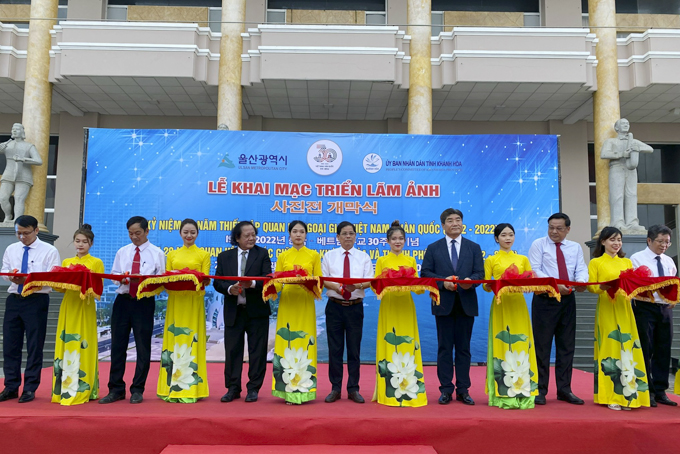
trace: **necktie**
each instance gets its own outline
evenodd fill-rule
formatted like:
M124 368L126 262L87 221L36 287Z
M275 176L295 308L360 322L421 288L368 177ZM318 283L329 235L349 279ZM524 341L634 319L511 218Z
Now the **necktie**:
M242 251L241 253L240 276L245 276L245 272L246 268L248 251ZM240 305L244 305L246 304L246 300L244 291L243 291L237 295L237 304Z
M247 256L248 252L246 251L242 251L241 256L240 276L245 276L246 265L247 261Z
M345 255L343 273L343 278L349 278L351 277L350 270L350 266L349 251L345 251ZM345 300L350 300L351 296L351 292L350 292L343 287L343 290L342 295Z
M569 280L569 275L564 255L561 249L562 243L555 243L556 249L556 256L559 275L559 279L564 280Z
M24 252L23 254L21 268L20 272L23 273L27 273L28 271L28 267L29 251L30 247L28 246L24 246ZM18 294L21 294L23 290L23 284L19 284L21 285L18 285Z
M456 272L457 268L458 260L458 254L456 248L456 241L455 239L451 241L451 261L454 272Z
M136 247L131 269L131 274L140 274L140 260L141 260L139 247ZM139 279L130 279L130 288L129 292L132 297L136 298L139 285Z
M663 267L661 261L661 256L656 256L655 258L657 262L657 266L658 274L659 277L664 277L665 275Z

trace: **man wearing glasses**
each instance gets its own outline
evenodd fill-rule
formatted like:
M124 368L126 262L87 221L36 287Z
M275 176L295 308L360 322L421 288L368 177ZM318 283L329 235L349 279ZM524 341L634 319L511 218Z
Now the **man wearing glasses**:
M561 302L546 294L535 294L532 301L532 320L538 372L538 388L539 394L535 399L536 405L545 405L549 381L551 347L554 337L556 346L555 377L557 388L557 399L573 404L581 405L585 402L573 394L571 388L572 371L575 348L576 312L574 291L585 291L585 286L574 287L559 285ZM584 261L582 247L577 243L565 239L570 230L570 219L565 213L555 213L548 218L548 236L534 240L528 254L531 266L538 277L552 277L557 279L580 282L588 282L588 270Z
M0 402L19 397L18 391L21 384L21 365L24 334L27 340L27 360L24 375L24 388L18 403L25 403L34 400L36 391L39 385L43 359L43 350L46 334L50 287L44 287L29 296L23 297L21 295L26 277L4 277L12 283L8 289L3 325L3 369L5 378L4 389L0 394ZM61 264L57 248L38 239L38 220L32 216L22 215L15 219L15 230L19 241L8 246L3 255L2 273L15 271L21 273L46 272Z
M651 398L650 405L655 408L658 403L677 407L677 403L669 399L665 392L669 385L669 374L671 355L671 348L673 333L673 323L672 308L655 291L654 302L634 300L633 308L648 376L649 389ZM669 276L677 276L677 269L672 259L664 253L671 246L671 229L663 225L654 225L649 228L647 236L647 248L632 255L630 259L636 268L644 265L650 269L654 277Z
M323 256L322 267L322 274L326 277L365 278L367 282L351 285L327 281L323 283L327 290L328 301L325 312L329 355L329 377L332 387L331 392L324 401L331 404L340 398L343 375L343 357L346 337L348 378L347 385L348 398L357 403L364 403L364 399L359 392L360 364L360 347L362 336L364 313L363 305L364 289L370 285L369 281L373 278L373 266L368 254L355 248L356 232L354 225L346 220L337 225L337 239L341 247L329 251Z

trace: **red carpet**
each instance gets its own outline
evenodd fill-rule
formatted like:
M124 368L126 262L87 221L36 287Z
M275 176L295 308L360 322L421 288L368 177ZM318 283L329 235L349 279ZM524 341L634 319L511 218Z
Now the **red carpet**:
M197 445L170 445L163 450L160 454L300 454L301 448L299 445L294 446L274 445L263 446L243 445L225 445L219 446ZM436 454L436 452L432 447L426 446L412 446L408 445L400 446L377 446L345 445L341 446L325 445L305 445L304 450L310 453L321 454L346 454L350 452L353 454Z
M439 394L435 367L425 367L429 405L421 408L392 408L370 403L358 405L345 398L333 404L324 404L323 399L330 390L326 364L319 365L319 389L316 401L299 406L289 406L270 395L271 364L258 402L246 404L243 399L230 403L221 403L219 399L224 392L222 364L208 364L211 397L196 404L169 404L154 397L159 363L153 363L144 403L135 406L123 401L108 405L100 405L95 402L71 407L63 407L49 402L52 369L43 370L43 382L33 403L18 404L16 400L0 403L0 452L68 454L93 453L159 454L169 445L211 445L212 452L221 445L299 445L432 446L438 454L473 452L514 452L545 454L560 452L574 452L600 454L677 452L680 429L680 407L643 408L627 412L615 412L592 403L593 378L591 374L574 370L573 391L586 400L585 406L575 406L554 400L554 388L550 393L547 406L525 411L505 411L487 406L484 385L485 367L474 367L472 371L473 388L469 391L478 404L472 408L455 401L446 407L436 404ZM374 385L374 366L362 366L361 392L369 401ZM100 364L102 384L108 380L108 362ZM135 367L129 362L125 379L129 383ZM347 452L355 452L351 446L345 446Z

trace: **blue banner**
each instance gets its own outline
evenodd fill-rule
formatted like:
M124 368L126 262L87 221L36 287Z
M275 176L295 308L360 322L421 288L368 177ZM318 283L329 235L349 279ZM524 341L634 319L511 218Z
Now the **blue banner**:
M199 222L200 233L195 244L211 252L214 267L216 255L229 248L230 229L241 220L253 220L259 228L258 245L268 249L274 263L279 253L290 246L286 223L298 218L308 223L307 246L322 253L338 246L334 226L345 219L357 225L357 248L367 251L373 260L389 251L385 235L390 222L399 219L407 233L406 253L415 257L420 267L426 246L442 237L439 214L449 206L464 212L465 237L480 244L486 257L498 250L492 234L496 223L511 222L516 229L515 251L526 255L533 240L547 234L547 218L559 209L558 137L545 135L490 135L434 136L374 134L339 134L182 130L130 130L90 129L87 147L87 177L84 221L92 225L96 238L91 254L101 258L109 272L117 249L129 242L125 223L130 216L141 215L150 220L150 241L167 252L183 245L178 232L181 219L192 218ZM206 319L208 326L208 359L222 360L222 296L209 287L206 293ZM415 296L424 361L436 361L436 329L428 295ZM472 362L486 362L488 317L492 296L479 288L480 315L475 322L472 343ZM366 297L362 360L374 362L379 302L369 290ZM99 308L99 320L105 337L116 285L108 285ZM324 312L325 300L317 302L319 361L327 359ZM157 325L162 324L163 296L158 301ZM154 349L154 357L160 353L160 345ZM109 356L105 348L100 356Z

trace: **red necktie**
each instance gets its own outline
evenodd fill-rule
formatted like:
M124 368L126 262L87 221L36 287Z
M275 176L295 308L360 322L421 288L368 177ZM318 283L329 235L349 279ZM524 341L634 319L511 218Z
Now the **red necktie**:
M555 243L556 249L556 256L558 268L559 275L559 279L569 281L569 275L568 270L566 264L565 258L561 249L562 243Z
M135 250L136 251L132 263L131 274L135 275L136 274L140 274L140 260L141 260L139 247L136 247ZM139 285L139 279L130 279L130 288L129 292L131 296L136 298Z
M343 278L349 278L351 277L350 272L350 266L349 251L346 251L345 254L344 265L343 274ZM343 291L342 295L345 300L350 300L351 296L351 292L350 292L343 287Z

